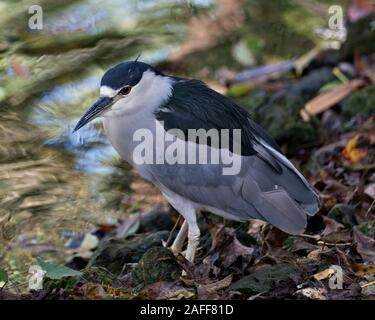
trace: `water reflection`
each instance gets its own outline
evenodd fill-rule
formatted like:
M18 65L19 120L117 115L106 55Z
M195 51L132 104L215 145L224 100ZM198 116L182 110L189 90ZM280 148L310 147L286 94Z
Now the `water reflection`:
M45 29L40 32L23 32L26 24L25 8L16 2L4 2L0 15L3 28L0 35L1 66L0 71L0 266L8 271L12 282L21 290L26 289L27 269L37 256L64 261L68 254L65 246L67 234L76 237L92 229L95 224L112 222L125 213L138 210L130 198L132 177L128 167L120 161L102 133L99 120L72 135L72 129L83 112L96 99L101 75L108 66L122 60L129 59L142 52L142 59L151 62L164 58L178 40L162 32L159 37L143 30L163 19L162 11L172 2L136 1L98 1L94 0L80 1L64 0L58 3L43 1ZM190 10L180 11L182 19L173 23L182 25ZM137 22L146 16L148 24L140 28L134 27ZM5 17L5 11L14 13L9 17Z

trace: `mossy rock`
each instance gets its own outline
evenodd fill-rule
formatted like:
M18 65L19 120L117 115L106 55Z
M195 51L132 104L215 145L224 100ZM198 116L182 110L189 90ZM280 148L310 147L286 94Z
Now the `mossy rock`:
M139 233L156 232L162 230L171 230L173 227L175 222L173 220L173 215L169 212L164 210L156 209L155 209L142 217L139 228L137 232Z
M89 262L88 267L96 266L97 267L103 267L112 273L117 275L128 272L131 268L128 264L137 263L146 251L153 247L160 246L163 240L168 239L169 231L160 231L149 234L138 234L130 239L123 239L113 238L103 241L93 255Z
M64 277L60 279L55 279L45 278L43 285L44 288L50 290L57 288L67 290L73 290L79 283L83 282L87 282L98 283L104 285L112 285L113 281L116 280L116 276L111 273L105 269L100 267L88 267L81 271L83 275L79 276L69 277Z
M355 225L357 224L354 214L354 208L351 206L344 204L338 203L340 204L336 204L328 213L327 216L332 219L344 225L349 228L351 228Z
M83 275L82 278L89 282L98 283L102 285L112 285L113 281L114 281L118 278L116 276L104 268L100 267L88 267L83 270L82 271Z
M304 122L300 116L300 109L304 106L305 102L302 96L298 94L287 94L277 97L269 97L269 94L262 94L259 92L251 95L246 99L242 98L238 100L249 112L254 120L258 123L280 144L287 144L289 153L293 153L300 149L301 145L314 143L319 140L319 136L316 121Z
M353 117L359 114L365 117L375 114L375 86L372 85L365 88L354 93L342 102L341 106L342 110L342 114L345 120L349 120Z
M156 282L163 281L172 281L176 280L182 271L181 267L177 263L175 257L172 252L168 249L164 247L155 247L148 250L142 257L138 264L134 269L132 273L133 280L136 288L139 290L145 286Z
M297 267L290 264L283 263L272 266L262 268L257 270L250 275L246 276L235 282L230 286L229 290L239 291L243 293L250 294L256 294L264 292L268 292L276 286L281 282L291 280L295 281L301 277L301 270Z
M43 281L43 289L49 290L50 291L56 288L59 289L70 290L74 289L79 282L80 281L80 277L65 277L61 279L55 279L45 278Z

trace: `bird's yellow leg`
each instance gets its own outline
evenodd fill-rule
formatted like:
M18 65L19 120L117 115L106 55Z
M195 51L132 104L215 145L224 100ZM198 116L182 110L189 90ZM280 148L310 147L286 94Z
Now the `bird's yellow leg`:
M176 255L180 253L181 252L188 233L188 225L186 220L185 220L182 225L180 230L175 239L171 247L170 248L172 252Z
M199 228L196 222L196 219L191 219L193 220L188 221L188 244L186 252L185 258L192 263L194 263L194 261L197 249L199 244L200 232Z

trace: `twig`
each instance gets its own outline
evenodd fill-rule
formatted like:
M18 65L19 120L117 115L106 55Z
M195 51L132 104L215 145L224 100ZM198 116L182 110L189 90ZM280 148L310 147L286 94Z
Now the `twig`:
M181 215L179 215L177 220L174 226L170 232L168 239L162 244L166 247L168 247L172 239L173 234L179 223L181 218Z
M372 285L375 284L375 281L372 281L366 284L362 285L361 284L361 288L364 288Z
M304 234L300 234L296 236L301 237L312 239L317 241L321 240L321 237L318 235L312 235Z
M319 245L328 246L347 246L352 245L351 241L350 243L328 243L324 241L317 241L318 246Z
M369 214L372 209L372 207L373 207L375 203L375 199L374 199L366 212L365 216L368 217Z

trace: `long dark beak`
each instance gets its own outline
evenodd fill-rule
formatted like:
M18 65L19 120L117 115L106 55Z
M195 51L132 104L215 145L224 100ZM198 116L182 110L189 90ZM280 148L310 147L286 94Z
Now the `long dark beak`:
M99 116L112 105L113 99L108 97L99 97L98 99L88 110L81 118L76 125L73 131L73 133L75 132L94 119Z

